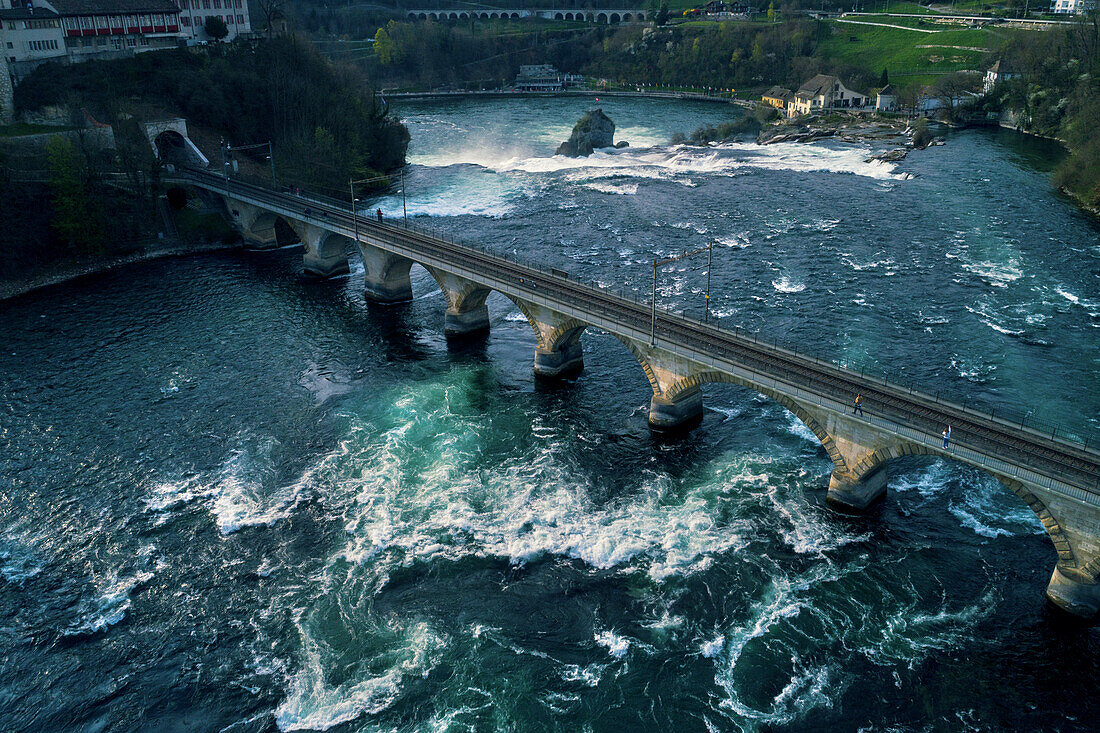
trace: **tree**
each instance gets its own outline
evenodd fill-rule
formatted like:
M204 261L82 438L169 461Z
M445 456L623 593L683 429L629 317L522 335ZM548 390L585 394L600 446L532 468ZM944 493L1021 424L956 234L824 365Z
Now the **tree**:
M879 79L879 87L884 88L889 85L889 79L887 70L884 66L881 75Z
M771 2L768 7L767 13L767 17L768 21L774 23L776 18L776 12L774 2Z
M374 49L381 64L388 65L392 62L394 44L392 40L385 28L379 28L374 38Z
M60 240L68 246L93 251L100 251L105 242L98 212L94 211L84 180L85 161L68 138L57 135L48 140L46 147L50 184L53 194L53 214L51 225Z
M228 34L228 28L225 22L218 16L212 15L205 18L204 29L207 35L217 41L224 39Z
M270 39L274 32L275 20L282 17L282 6L286 0L251 0L260 10L265 22L265 32ZM311 9L312 19L319 26L319 21L317 20L316 11Z
M655 19L656 25L661 26L665 25L668 21L669 17L669 10L667 4L662 4L658 11Z

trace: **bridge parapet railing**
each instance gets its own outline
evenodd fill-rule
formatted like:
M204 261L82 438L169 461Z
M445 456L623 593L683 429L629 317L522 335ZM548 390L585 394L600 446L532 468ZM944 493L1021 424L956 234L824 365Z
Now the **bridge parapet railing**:
M928 394L896 379L891 382L889 373L872 371L862 367L857 371L845 363L806 354L775 336L769 337L759 331L746 331L734 325L723 326L722 319L713 316L706 322L677 309L659 305L657 309L661 318L678 319L695 327L712 328L719 333L727 333L760 346L781 352L792 358L809 360L819 365L841 370L851 378L871 381L895 392L917 398L923 398L936 405L961 412L976 420L984 420L999 427L1022 431L1043 439L1074 444L1084 451L1093 452L1100 456L1100 440L1094 435L1083 434L1064 425L1039 419L1030 413L1002 407L985 412L975 407L965 399L954 399L942 390ZM506 249L460 242L464 246L541 272L552 277L561 277L552 268L536 261L524 259ZM569 281L642 305L649 305L649 300L640 300L636 293L626 293L620 288L609 287L599 282L569 274ZM452 235L429 228L418 227L414 224L407 227L421 233L455 242Z
M1036 417L1029 412L999 406L987 412L974 406L969 400L953 398L942 389L931 395L897 380L891 381L889 373L860 367L859 371L845 363L807 354L777 336L769 336L760 331L747 331L734 324L723 324L723 319L713 316L706 322L681 310L657 304L659 319L678 320L695 328L733 336L767 350L841 371L851 379L873 383L893 392L963 413L968 417L1002 429L1009 429L1073 447L1100 460L1100 437ZM636 292L628 293L584 277L580 277L521 256L516 251L457 239L448 231L401 219L389 219L386 223L461 246L535 271L550 279L556 279L566 275L567 282L589 288L605 296L617 297L640 306L651 307L650 298L639 298ZM314 192L302 191L298 196L303 200L327 206L351 214L351 206L348 200ZM269 186L232 179L230 186L239 183L268 192L273 191ZM359 214L365 223L370 221L368 216ZM210 179L209 172L197 171Z

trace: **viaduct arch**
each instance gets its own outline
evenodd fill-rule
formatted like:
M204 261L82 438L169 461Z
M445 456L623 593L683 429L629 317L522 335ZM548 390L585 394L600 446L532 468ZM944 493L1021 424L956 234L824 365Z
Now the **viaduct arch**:
M314 201L303 212L301 197L247 190L241 196L222 193L222 178L209 174L187 174L185 183L197 183L224 198L229 218L250 242L271 242L268 233L280 216L300 235L304 246L303 267L307 273L326 277L348 271L348 240L355 241L364 263L366 297L385 302L408 300L412 296L409 272L413 262L423 265L439 285L447 304L443 330L450 339L489 329L486 297L495 290L512 300L526 317L535 338L534 371L540 378L555 378L583 370L582 333L593 326L620 339L638 362L652 389L649 422L656 429L672 429L695 424L703 414L703 386L714 383L728 383L755 390L787 408L815 434L834 464L826 498L833 505L859 511L885 496L889 462L907 455L934 455L982 468L1003 483L1037 515L1058 555L1046 595L1051 601L1071 613L1090 618L1100 613L1100 482L1093 479L1062 480L1071 474L1038 469L1039 451L1025 462L1017 461L1011 452L1019 443L1020 427L1012 427L1012 450L987 442L981 450L960 441L943 450L934 427L922 427L918 419L852 415L850 394L832 396L832 387L822 391L774 374L762 359L782 356L715 332L712 337L738 343L748 362L720 358L709 353L707 343L692 342L694 330L675 331L677 320L662 321L655 342L647 320L640 327L629 300L617 307L603 294L586 306L587 290L550 273L514 263L498 264L488 255L400 227L361 220L353 237L347 211ZM1084 476L1100 477L1100 462L1083 453L1070 453L1049 436L1033 444L1047 451L1063 450L1060 467L1079 460ZM915 409L938 410L963 424L973 413L934 405L929 396L893 395ZM861 378L822 364L821 376L836 380ZM622 308L624 315L609 319L609 307ZM855 383L888 396L879 385ZM680 347L673 337L686 339ZM551 287L561 287L561 298Z

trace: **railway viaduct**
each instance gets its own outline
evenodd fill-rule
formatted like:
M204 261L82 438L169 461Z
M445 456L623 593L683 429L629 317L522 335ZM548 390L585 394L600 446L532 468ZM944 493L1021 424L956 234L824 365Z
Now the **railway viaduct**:
M226 214L252 247L275 247L275 223L280 217L298 233L304 246L304 270L324 278L349 271L347 251L359 251L364 265L367 298L390 303L411 299L410 266L420 263L438 283L446 301L444 326L447 337L460 337L489 328L486 298L493 290L512 300L529 322L535 339L534 372L548 379L578 373L583 367L582 333L597 328L618 338L636 359L653 389L648 420L657 430L692 426L703 415L703 385L715 382L735 383L772 398L794 414L817 436L834 465L826 497L832 505L862 511L885 494L890 460L919 453L940 456L981 468L1000 480L1034 511L1053 542L1058 558L1046 593L1050 600L1070 613L1091 618L1100 613L1100 450L1046 428L1012 422L760 341L760 337L684 317L569 278L566 273L516 261L395 223L382 223L351 213L346 201L279 191L189 168L177 171L174 181L225 201ZM866 415L852 414L855 395L864 395ZM949 424L953 432L950 447L944 448L941 432Z
M476 8L461 9L409 9L405 16L411 20L433 20L437 21L479 19L512 19L537 18L555 20L580 21L601 24L614 24L636 22L644 22L647 17L647 10L635 8L600 9L584 9L570 10L562 9Z

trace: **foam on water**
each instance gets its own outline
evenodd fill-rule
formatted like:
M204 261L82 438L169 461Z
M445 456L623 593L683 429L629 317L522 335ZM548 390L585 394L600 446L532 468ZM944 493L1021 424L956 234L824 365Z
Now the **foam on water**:
M630 648L630 641L625 637L609 630L596 633L594 638L597 644L606 648L609 654L617 659L621 659L626 656Z
M832 565L815 565L804 577L775 574L761 597L749 609L749 616L743 624L731 627L725 634L724 644L714 657L716 668L715 681L727 694L719 703L744 719L771 724L789 722L816 707L830 707L841 690L838 686L830 690L822 684L829 671L826 667L811 668L802 666L795 657L791 659L793 670L789 682L773 700L770 709L755 707L744 700L745 686L752 683L738 674L738 663L749 647L778 632L807 608L809 601L804 597L808 589L825 581L839 577Z
M1017 259L1011 259L1006 262L962 262L962 268L977 275L988 284L994 287L1005 288L1011 283L1023 277L1023 271Z
M113 569L94 576L92 581L95 591L82 599L78 612L78 619L64 634L69 635L92 635L106 630L122 621L132 605L131 592L154 577L152 572L142 571L124 575Z
M584 185L586 188L611 195L635 195L638 190L638 183L624 184L618 184L593 182Z
M805 283L797 281L786 275L784 275L772 281L773 288L778 292L787 294L792 293L796 293L804 291L806 287Z
M896 165L866 163L868 149L856 146L846 146L784 143L762 146L750 143L727 143L713 147L678 146L598 150L586 157L512 155L493 148L470 148L423 157L413 157L413 163L434 167L447 167L461 165L474 165L498 172L553 173L568 171L601 169L614 171L619 175L638 175L653 178L655 169L677 174L698 174L737 175L744 169L761 169L854 174L874 178L900 179L907 176L895 173Z
M884 666L903 666L914 669L933 652L946 650L966 643L973 627L995 607L995 599L991 591L976 603L953 611L943 605L933 613L921 611L911 604L899 612L885 616L882 625L877 627L877 632L864 642L859 651L873 663Z
M349 477L341 491L355 491L345 522L352 540L342 553L352 563L384 560L405 565L415 560L452 559L469 554L503 557L519 565L549 554L575 558L597 569L640 569L657 581L696 569L709 557L744 545L741 526L716 523L717 505L724 492L766 480L753 471L752 461L736 458L715 468L725 484L705 483L682 490L661 473L640 474L633 495L599 506L588 495L588 480L561 457L562 437L555 431L532 430L535 442L527 454L510 457L499 465L474 470L472 463L480 453L479 438L490 426L464 417L469 386L450 384L413 385L393 399L394 411L379 422L364 424L354 440L366 440L348 451L356 460L355 477ZM456 375L462 383L471 375Z
M157 525L167 523L178 509L200 499L211 513L220 532L227 535L246 527L271 525L289 516L331 464L340 460L339 451L325 457L305 470L297 480L282 485L276 480L273 454L279 445L274 439L258 437L249 433L241 433L233 439L237 445L218 470L208 475L189 475L174 481L152 483L143 500L147 512L154 515Z
M400 697L402 681L409 676L426 676L438 663L447 640L422 621L406 623L391 618L387 624L376 624L371 630L371 649L355 662L359 674L343 675L347 681L335 685L328 683L329 671L347 652L338 646L331 646L318 639L307 626L299 626L302 637L302 664L290 680L287 697L275 709L275 721L281 731L308 730L325 730L367 714L376 714L392 705Z

